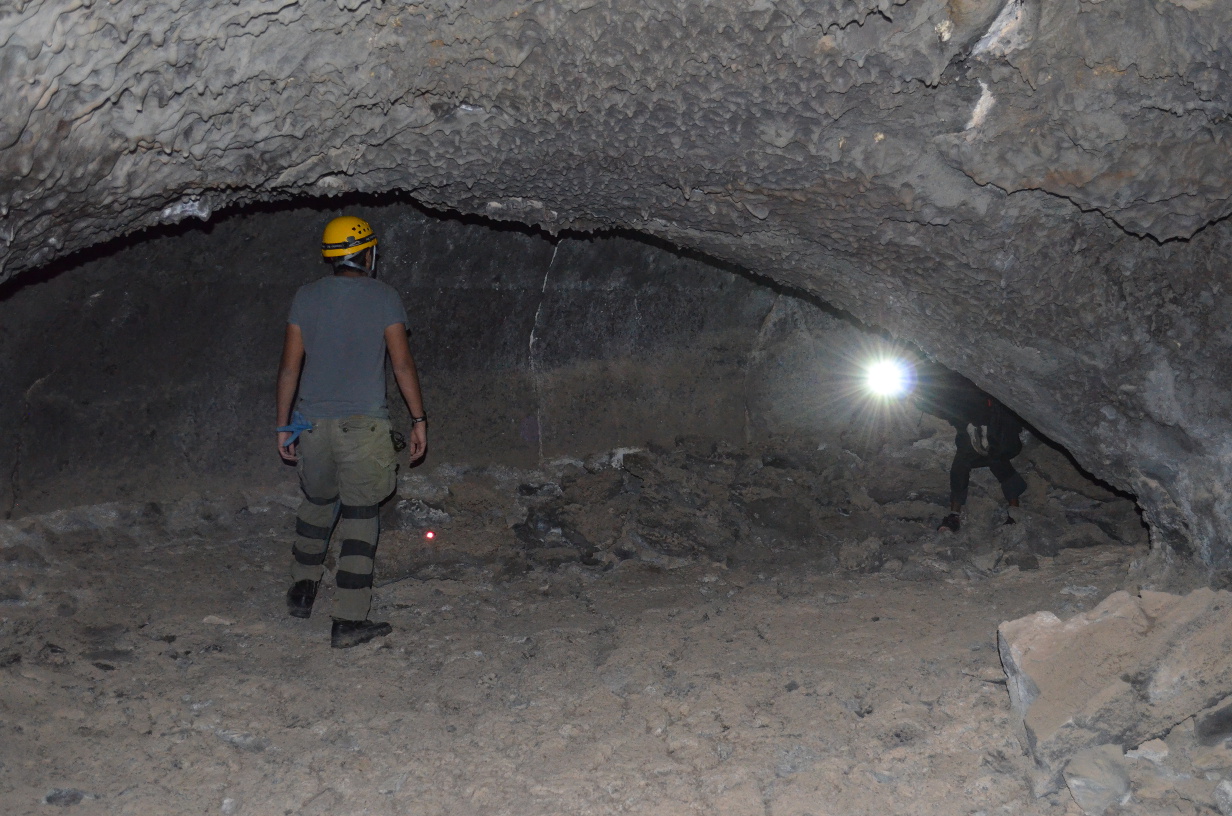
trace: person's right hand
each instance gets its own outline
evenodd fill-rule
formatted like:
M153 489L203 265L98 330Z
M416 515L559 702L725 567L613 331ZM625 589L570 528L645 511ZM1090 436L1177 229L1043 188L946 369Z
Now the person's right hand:
M423 456L426 450L426 422L418 422L413 424L411 431L409 446L409 460L412 465Z
M292 432L280 431L277 436L279 455L285 461L294 463L298 461L297 450L297 443L288 443L292 436Z

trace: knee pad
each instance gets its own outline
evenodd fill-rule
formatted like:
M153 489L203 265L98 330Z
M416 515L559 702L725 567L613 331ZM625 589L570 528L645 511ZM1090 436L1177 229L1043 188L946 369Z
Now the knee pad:
M379 510L379 505L375 504L371 505L355 505L341 504L341 519L364 520L377 518Z

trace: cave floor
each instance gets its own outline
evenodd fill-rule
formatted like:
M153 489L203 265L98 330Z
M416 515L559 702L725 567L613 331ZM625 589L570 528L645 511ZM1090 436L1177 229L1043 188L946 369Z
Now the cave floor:
M572 564L512 573L481 567L455 570L449 577L379 575L373 617L393 623L391 636L347 651L328 648L329 580L310 621L289 618L283 604L291 502L251 504L230 516L205 501L186 500L147 524L143 507L82 508L9 526L5 566L17 581L0 610L0 794L6 814L47 813L57 804L82 814L772 814L1078 814L1067 792L1035 800L1027 789L995 642L997 624L1044 608L1065 615L1089 608L1122 584L1141 546L1090 546L1039 558L1039 569L966 570L927 553L938 534L924 536L916 559L932 567L916 574L843 571L808 547L766 546L763 556L727 565L701 558L662 564L632 558L605 569Z

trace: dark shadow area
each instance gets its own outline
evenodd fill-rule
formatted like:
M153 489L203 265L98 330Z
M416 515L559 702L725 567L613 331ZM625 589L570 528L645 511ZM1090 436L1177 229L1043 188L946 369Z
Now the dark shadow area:
M1022 420L1025 427L1036 439L1064 456L1068 463L1083 477L1095 485L1122 499L1133 501L1137 506L1137 496L1105 481L1084 468L1063 445L1053 440L1026 421ZM1138 510L1141 515L1140 506ZM1146 526L1145 521L1142 526Z

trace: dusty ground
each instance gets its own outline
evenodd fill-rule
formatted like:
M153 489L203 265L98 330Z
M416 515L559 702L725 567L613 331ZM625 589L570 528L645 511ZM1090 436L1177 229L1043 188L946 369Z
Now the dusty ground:
M560 462L534 473L440 469L406 475L387 514L372 618L392 621L392 636L346 652L328 648L329 577L310 621L289 618L283 604L295 487L166 505L81 507L0 526L0 811L6 813L200 814L721 814L767 816L886 814L1078 814L1068 791L1034 800L1027 789L995 642L997 623L1044 609L1066 616L1089 608L1126 582L1147 548L1128 501L1068 481L1047 448L1032 445L1020 460L1034 494L1017 525L1005 527L990 479L976 478L969 525L957 536L933 532L941 506L923 493L869 496L913 471L928 492L944 484L944 429L921 427L920 438L874 456L843 452L787 461L773 450L730 450L689 440L675 449ZM735 530L719 547L697 535L722 523ZM1214 813L1191 801L1175 813ZM787 517L777 528L761 516Z

